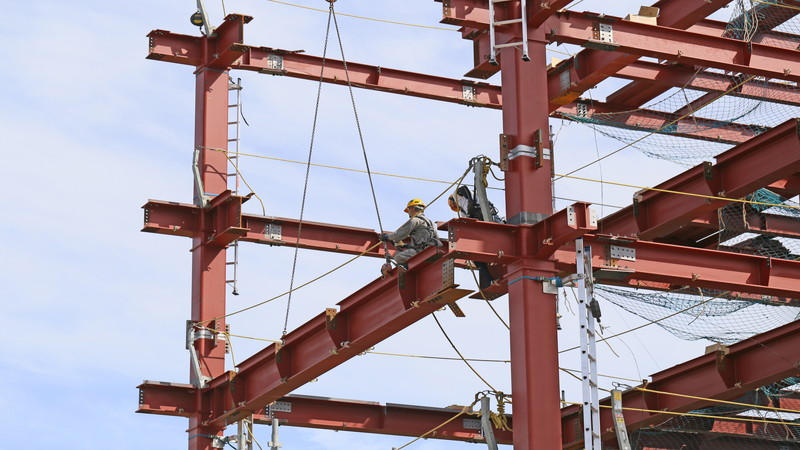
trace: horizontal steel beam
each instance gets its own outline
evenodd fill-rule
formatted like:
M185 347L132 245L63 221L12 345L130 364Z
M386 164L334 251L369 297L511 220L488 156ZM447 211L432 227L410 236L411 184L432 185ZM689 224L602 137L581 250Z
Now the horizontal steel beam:
M768 130L770 128L758 125L734 123L688 115L684 112L680 111L673 113L643 109L632 109L612 104L581 100L568 105L561 106L552 116L564 118L581 122L583 118L590 123L618 128L657 133L671 136L689 138L725 144L734 145L744 142Z
M800 361L800 322L794 322L732 345L722 350L712 352L652 375L646 389L695 396L695 398L649 393L634 389L623 392L622 403L624 408L643 409L654 411L686 412L713 405L703 398L733 401L752 390L800 373L797 361ZM632 431L664 421L675 416L660 413L629 410L623 411L628 430ZM613 424L610 408L601 408L601 430L612 430L604 432L604 439L611 439L613 435ZM562 410L562 423L579 419L582 413L579 407L571 406ZM582 437L581 432L573 434L572 439L564 438L565 448L579 449ZM606 399L600 403L608 405L610 400Z
M767 45L794 48L797 44L797 36L788 36L783 33L773 31L776 27L793 18L800 12L800 2L792 0L783 5L775 5L767 3L756 4L749 15L731 19L730 25L734 27L745 28L744 20L751 21L754 16L760 17L755 24L748 23L749 28L756 27L750 31L754 33L753 42ZM606 97L609 103L623 104L630 107L638 107L666 92L667 87L662 84L655 83L652 78L636 80ZM730 23L706 20L702 20L688 29L692 31L717 36L724 36ZM742 90L748 89L746 84ZM694 84L694 79L689 83ZM729 86L735 86L735 82ZM619 72L618 77L623 75ZM765 93L768 97L770 92Z
M652 375L651 380L645 387L650 390L692 395L698 398L692 398L652 393L631 389L623 393L624 415L629 432L662 422L675 416L651 411L686 412L717 404L706 399L736 401L754 389L800 374L796 361L800 361L800 322L794 322L716 351L706 354ZM435 408L294 395L288 395L278 399L268 412L278 418L282 425L387 434L405 436L418 436L450 419L460 411L460 407ZM196 397L202 393L192 385L145 381L139 388L139 413L145 413L188 417L196 412ZM466 422L473 416L465 416L442 427L428 438L479 442L483 441L474 423ZM562 408L562 429L564 448L577 449L582 445L581 409L576 406ZM612 427L610 408L601 408L601 429L608 430ZM265 405L253 411L255 420L260 423L269 423ZM499 443L511 443L511 432L494 429ZM603 435L606 440L613 438L613 432L607 432ZM788 401L780 407L791 408L794 403ZM600 402L608 406L610 400L606 399ZM652 412L637 411L643 408Z
M650 25L592 13L579 13L568 11L553 15L544 26L547 32L546 38L552 42L567 43L614 52L618 52L676 62L796 82L800 81L800 61L795 50L745 42L661 26ZM608 28L601 37L598 30L602 26Z
M800 132L797 119L792 119L768 131L717 156L717 164L703 163L654 187L658 189L689 194L683 195L653 190L644 190L635 194L633 206L625 208L603 219L599 228L605 233L636 237L647 240L665 238L693 220L730 203L724 200L714 200L704 197L693 197L692 194L734 198L741 198L775 182L794 176L800 169Z
M632 83L609 95L606 99L607 103L637 108L673 87L684 87L688 89L719 93L731 91L727 95L796 106L800 106L800 94L793 84L768 81L761 79L743 84L738 88L730 90L745 80L741 76L737 76L700 70L694 67L667 63L658 63L642 61L637 61L616 72L615 77L636 81L642 83Z

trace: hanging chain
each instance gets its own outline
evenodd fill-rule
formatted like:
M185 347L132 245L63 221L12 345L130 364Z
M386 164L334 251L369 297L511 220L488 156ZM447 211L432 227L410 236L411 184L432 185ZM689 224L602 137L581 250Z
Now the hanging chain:
M307 196L310 170L315 136L320 103L321 91L323 84L323 79L329 36L330 32L331 16L333 16L333 3L331 3L329 13L326 30L323 52L321 62L320 79L317 93L309 150L304 183L304 187L301 205L300 215L298 225L298 231L293 260L290 282L290 287L288 295L286 313L284 325L282 333L282 338L286 335L288 326L289 315L298 254L301 237L305 203Z
M339 29L335 13L333 13L333 19L339 45L348 88L352 105L362 151L364 158L366 168L377 217L380 232L382 232L383 228L378 204L367 154L365 146L356 105L353 92L352 84L350 78ZM334 8L333 3L330 4L331 12Z

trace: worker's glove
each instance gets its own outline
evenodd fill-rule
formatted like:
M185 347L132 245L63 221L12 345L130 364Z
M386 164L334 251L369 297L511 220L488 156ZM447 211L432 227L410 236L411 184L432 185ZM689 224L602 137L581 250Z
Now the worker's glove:
M385 233L383 233L379 235L379 240L382 242L387 242L389 239L387 234Z

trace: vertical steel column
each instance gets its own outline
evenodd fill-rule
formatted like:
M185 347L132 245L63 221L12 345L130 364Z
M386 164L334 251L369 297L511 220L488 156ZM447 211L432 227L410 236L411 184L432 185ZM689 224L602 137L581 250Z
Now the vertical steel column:
M507 136L509 152L508 157L508 169L506 173L506 213L511 224L535 223L552 214L552 190L551 183L552 161L550 154L547 84L545 46L541 32L536 31L529 47L532 61L526 62L521 59L515 49L507 49L502 53L501 66L503 109L503 133Z
M514 424L513 442L515 450L549 450L561 448L561 422L559 388L556 303L554 295L543 293L543 283L530 278L553 277L552 263L544 261L529 261L509 266L509 311L511 368Z
M508 267L510 332L513 409L515 428L513 441L515 450L549 450L562 448L560 416L556 305L553 295L543 293L542 283L528 277L552 276L553 267L550 262L529 260ZM546 60L543 33L538 30L529 35L530 62L523 61L515 50L507 49L502 53L501 64L503 107L503 132L506 136L509 151L505 185L506 199L506 214L512 224L535 223L552 214L551 166L549 135Z
M225 72L201 66L196 73L195 138L195 147L200 150L198 163L203 192L199 192L196 185L194 194L196 199L204 195L215 195L225 191L227 184L227 157L221 152L209 149L227 149L227 126L228 76ZM201 322L223 316L225 312L226 262L224 248L205 245L206 237L203 232L192 240L192 273L191 318L192 322ZM225 373L225 345L217 345L216 334L203 333L194 342L203 375L215 377ZM202 426L202 413L209 405L197 404L198 413L190 417L189 432L189 450L212 450L212 436L221 435L223 428ZM224 318L206 325L211 329L225 330Z

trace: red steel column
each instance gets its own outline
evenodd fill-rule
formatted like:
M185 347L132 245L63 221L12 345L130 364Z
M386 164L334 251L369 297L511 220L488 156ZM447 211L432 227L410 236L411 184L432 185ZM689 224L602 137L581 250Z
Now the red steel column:
M508 136L509 166L506 175L506 213L510 223L518 224L536 222L552 214L551 166L549 134L546 62L544 37L537 31L529 44L530 61L526 62L521 59L519 50L510 48L501 51L501 71L503 107L503 133ZM542 137L538 147L544 150L545 155L540 159L541 167L536 167L536 159L531 156L529 148L536 147L536 136Z
M514 426L513 442L515 450L549 450L561 448L561 431L555 297L542 292L542 283L527 277L553 276L553 266L550 262L526 259L508 267L511 362ZM503 131L506 136L509 153L509 166L505 175L506 211L510 224L535 223L552 214L551 168L553 160L550 156L546 60L543 34L538 31L529 38L530 62L523 61L519 51L508 49L502 51L501 67L503 106ZM530 151L535 148L547 157L534 157Z
M209 150L208 148L227 149L228 73L201 66L196 73L195 146L200 149L198 167L204 192L199 192L196 185L194 194L196 203L203 194L218 194L224 191L227 185L227 159L222 152ZM225 249L217 246L204 245L206 238L205 233L201 233L192 240L192 275L191 320L198 323L225 315L225 296L226 264ZM217 345L214 336L206 336L194 342L197 351L203 375L213 378L223 374L225 369L225 345ZM189 450L212 450L212 440L209 436L220 435L224 428L202 426L203 414L209 405L197 404L198 413L190 417L189 432ZM225 330L224 318L205 326L219 330ZM197 395L198 403L201 396Z

